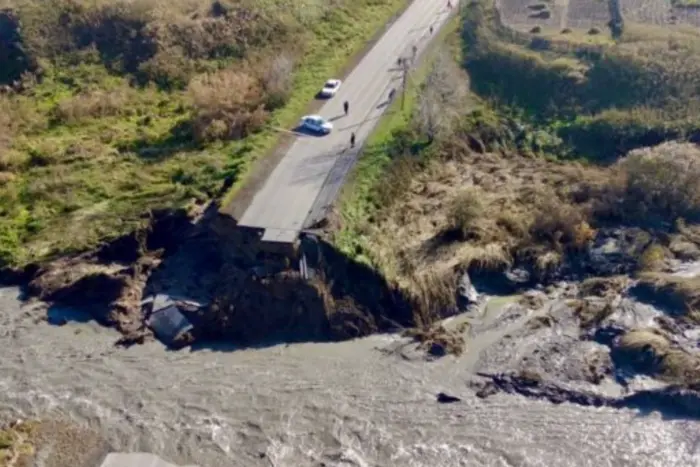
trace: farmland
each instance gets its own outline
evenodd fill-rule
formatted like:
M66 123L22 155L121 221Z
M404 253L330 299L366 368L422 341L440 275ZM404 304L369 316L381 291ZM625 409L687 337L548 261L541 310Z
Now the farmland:
M555 30L559 31L568 30L574 31L579 30L589 31L594 27L603 34L611 18L611 7L618 6L626 22L659 26L672 25L700 26L700 4L690 1L656 0L615 0L611 6L608 0L547 0L543 1L513 0L499 0L496 5L500 9L502 22L512 28L527 32L539 26L545 32Z

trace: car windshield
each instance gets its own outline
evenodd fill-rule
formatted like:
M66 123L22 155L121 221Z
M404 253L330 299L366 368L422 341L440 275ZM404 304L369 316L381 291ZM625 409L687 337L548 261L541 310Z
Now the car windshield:
M336 87L337 87L338 83L333 81L327 81L325 85L326 88L330 88L332 89Z
M317 124L321 124L323 123L323 119L320 117L308 117L307 120L310 123Z

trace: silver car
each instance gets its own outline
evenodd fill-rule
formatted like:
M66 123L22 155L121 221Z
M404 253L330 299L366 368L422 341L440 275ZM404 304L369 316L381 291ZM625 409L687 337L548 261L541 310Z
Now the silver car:
M342 83L341 80L335 79L330 79L326 81L326 82L320 92L320 96L326 98L331 98L336 94Z

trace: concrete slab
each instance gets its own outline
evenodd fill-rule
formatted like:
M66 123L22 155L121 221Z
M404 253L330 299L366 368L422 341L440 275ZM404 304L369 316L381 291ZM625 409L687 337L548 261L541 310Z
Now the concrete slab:
M100 467L178 467L177 465L170 463L155 455L150 453L109 453L106 457ZM192 467L198 467L196 466L189 466Z
M288 230L272 228L266 228L262 237L260 241L267 242L294 243L298 237L299 231L295 230Z
M262 241L292 242L302 230L321 219L334 200L358 156L358 151L387 107L387 97L392 88L400 89L402 73L396 62L399 57L410 57L414 45L420 54L457 8L447 9L447 0L415 0L404 13L398 18L348 76L335 97L325 103L318 113L334 123L334 131L326 136L298 136L288 152L269 177L239 220L238 226L267 229ZM350 103L349 115L345 116L342 109L344 100ZM356 149L349 147L351 133L356 135ZM329 77L319 77L319 88L325 80Z

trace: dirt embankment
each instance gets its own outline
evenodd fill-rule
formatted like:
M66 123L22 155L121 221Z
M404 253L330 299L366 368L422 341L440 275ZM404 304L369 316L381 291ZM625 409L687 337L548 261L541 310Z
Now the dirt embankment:
M24 285L27 298L41 300L54 307L88 312L98 322L117 329L123 336L119 343L125 345L140 343L153 337L142 302L144 298L158 294L197 301L205 306L179 309L195 327L184 342L221 340L241 345L252 345L272 341L325 340L348 339L383 331L411 327L426 319L433 320L456 310L431 308L431 317L399 288L368 267L348 259L323 240L311 237L303 239L298 256L293 257L267 252L260 245L257 233L238 228L232 218L218 214L216 205L211 205L206 210L194 214L183 211L154 212L145 228L107 244L95 251L17 270L5 270L3 282ZM301 277L298 260L304 254L312 274L310 278ZM52 318L52 324L63 325L71 318Z

